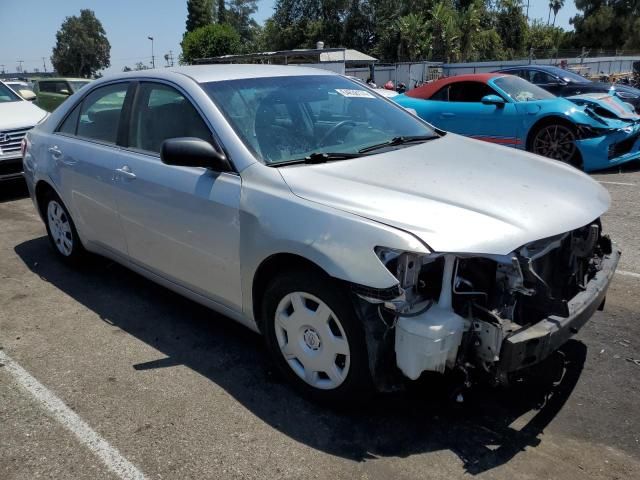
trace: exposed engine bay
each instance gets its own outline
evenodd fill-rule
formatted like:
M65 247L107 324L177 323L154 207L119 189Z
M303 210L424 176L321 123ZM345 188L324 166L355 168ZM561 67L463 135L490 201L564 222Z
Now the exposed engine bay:
M608 281L602 289L593 281L613 252L612 241L602 233L600 221L596 220L586 226L563 234L529 243L507 255L432 254L423 256L385 249L377 249L378 257L398 279L400 295L390 300L376 299L361 292L359 296L376 309L378 319L389 333L393 330L396 365L407 378L415 380L424 372L444 372L455 369L476 369L488 375L497 382L504 381L508 373L540 362L558 342L563 342L587 321L596 308L602 307ZM619 253L615 251L612 266L612 275ZM541 328L549 320L551 327ZM509 342L514 338L518 339L516 345Z

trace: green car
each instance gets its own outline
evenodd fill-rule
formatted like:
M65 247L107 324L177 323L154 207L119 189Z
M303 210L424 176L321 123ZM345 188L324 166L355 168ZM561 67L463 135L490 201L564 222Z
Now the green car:
M36 95L36 99L34 103L44 110L51 112L56 108L68 97L89 83L92 80L77 78L41 78L31 80L33 84L33 90Z

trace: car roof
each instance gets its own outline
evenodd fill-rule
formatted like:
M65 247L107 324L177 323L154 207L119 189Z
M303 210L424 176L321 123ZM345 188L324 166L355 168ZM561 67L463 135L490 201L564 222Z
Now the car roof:
M512 66L503 68L498 71L503 72L509 71L526 69L527 70L536 70L556 74L563 72L565 71L560 68L555 66L549 65L528 64L526 65Z
M299 66L266 65L252 64L214 64L212 65L197 65L173 67L126 72L102 77L112 79L133 77L162 77L163 72L170 72L184 75L199 83L252 78L260 78L286 76L337 75L331 71L322 69Z
M468 81L472 81L486 83L493 78L504 76L503 74L497 73L482 73L480 74L466 74L443 78L416 88L406 92L405 95L416 98L428 99L443 87L450 84Z

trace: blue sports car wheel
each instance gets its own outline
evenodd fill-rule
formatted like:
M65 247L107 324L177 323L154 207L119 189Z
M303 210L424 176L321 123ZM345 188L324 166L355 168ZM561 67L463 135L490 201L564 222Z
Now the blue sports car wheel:
M575 141L576 139L575 130L566 125L554 123L546 125L537 130L533 138L531 145L532 152L543 156L561 161L566 163L573 164L576 156L576 148Z

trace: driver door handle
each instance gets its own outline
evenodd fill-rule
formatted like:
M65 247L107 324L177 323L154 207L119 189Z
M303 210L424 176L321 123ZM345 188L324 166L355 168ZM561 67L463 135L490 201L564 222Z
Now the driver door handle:
M58 159L62 156L62 152L57 145L55 145L53 146L48 148L48 151L54 159Z
M136 178L135 172L134 174L131 169L128 165L125 165L115 170L122 176L132 179Z
M443 112L442 114L441 112L441 117L454 117L455 115L454 113L450 112Z

